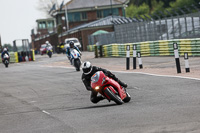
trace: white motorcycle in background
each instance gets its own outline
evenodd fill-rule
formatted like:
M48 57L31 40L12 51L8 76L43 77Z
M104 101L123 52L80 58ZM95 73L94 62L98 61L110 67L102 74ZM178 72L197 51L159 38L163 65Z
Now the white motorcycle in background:
M75 49L70 49L70 59L72 64L76 69L76 71L80 71L81 63L81 59L80 61L81 57L81 54Z
M5 54L3 57L3 62L6 68L8 67L9 63L9 58L10 58L8 54Z
M53 51L51 46L47 47L47 54L49 57L50 59L52 57Z

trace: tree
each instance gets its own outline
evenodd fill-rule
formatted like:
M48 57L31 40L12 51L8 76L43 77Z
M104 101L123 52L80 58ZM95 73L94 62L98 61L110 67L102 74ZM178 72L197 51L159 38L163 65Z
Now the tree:
M8 48L9 51L12 51L13 48L11 44L5 44L4 43L3 48Z
M163 9L164 3L161 1L158 2L155 0L152 1L152 8L153 6L151 13L152 14L156 13L154 12L164 11L164 7Z
M142 15L150 13L149 12L149 6L147 4L143 3L143 4L139 6L139 7L132 4L126 9L126 13L127 17L132 17L130 18L137 16L138 15Z
M177 0L157 0L157 2L163 2L164 3L163 7L166 8L170 7L170 2L173 2Z
M39 0L37 9L43 12L48 16L50 16L49 12L53 6L55 3L56 5L56 9L57 9L61 8L59 7L62 1L60 0Z
M191 5L194 4L196 4L195 0L177 0L174 2L170 2L170 8L168 8L168 12L169 10L172 14L176 15L174 12L174 10L178 12L180 14L181 14L183 13L179 10L177 9L180 8L183 10L184 10L185 13L190 13L194 10L192 9L191 9ZM185 7L190 8L191 10L192 11L188 11ZM196 12L195 10L194 12Z
M183 7L188 5L189 6L195 3L195 1L193 0L177 0L174 2L170 2L170 6L171 8L175 8L180 7L178 8L183 8Z
M166 9L173 14L174 14L174 10L177 10L177 8L182 8L184 9L186 13L190 13L183 7L188 6L190 9L191 7L191 5L194 4L198 6L199 6L198 2L200 1L198 0L130 0L130 3L128 8L126 8L126 13L127 17L133 17L139 15L146 15L148 13L153 14L158 12L159 14L159 11L165 11ZM181 11L180 13L179 10L177 12L181 14ZM162 16L161 17L162 19Z

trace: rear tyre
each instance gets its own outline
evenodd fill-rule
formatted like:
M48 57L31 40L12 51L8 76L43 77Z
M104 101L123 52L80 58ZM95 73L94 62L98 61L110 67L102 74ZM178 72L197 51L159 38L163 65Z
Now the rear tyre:
M123 102L121 98L117 95L112 92L109 88L106 88L104 92L105 93L112 99L110 100L113 100L116 104L120 105L124 103Z

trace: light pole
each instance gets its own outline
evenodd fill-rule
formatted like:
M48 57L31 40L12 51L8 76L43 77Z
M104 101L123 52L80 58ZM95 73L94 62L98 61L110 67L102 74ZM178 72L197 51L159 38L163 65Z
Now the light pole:
M112 0L110 0L111 8L111 15L113 16L112 4Z
M65 23L65 30L67 26L67 25L65 16L62 16L62 19Z
M68 31L69 29L69 24L67 11L67 5L65 5L65 19L66 23L67 27L66 25Z

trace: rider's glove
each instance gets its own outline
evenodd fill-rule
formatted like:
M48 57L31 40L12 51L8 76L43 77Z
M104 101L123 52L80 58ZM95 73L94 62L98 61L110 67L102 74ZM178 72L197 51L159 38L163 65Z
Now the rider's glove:
M89 91L90 91L93 89L89 86L85 88Z

